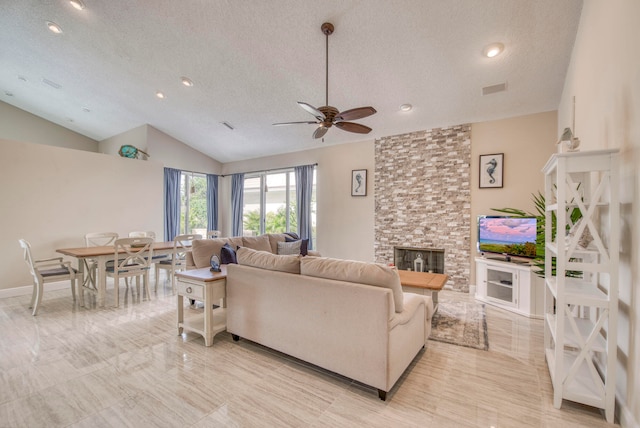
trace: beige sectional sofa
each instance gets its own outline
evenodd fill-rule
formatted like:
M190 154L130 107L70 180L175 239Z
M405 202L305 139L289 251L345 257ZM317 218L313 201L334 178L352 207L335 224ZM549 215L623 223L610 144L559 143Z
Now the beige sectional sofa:
M187 269L210 267L210 259L214 254L220 257L221 248L228 243L234 250L238 247L244 247L256 250L270 252L274 254L278 254L278 243L285 243L286 238L292 238L286 234L266 234L254 237L231 237L196 240L192 242L192 252L187 254ZM309 255L319 256L320 254L315 251L308 251Z
M433 305L431 297L408 293L403 293L397 271L393 268L377 264L317 257L305 257L290 255L276 255L268 252L242 248L237 251L238 264L230 264L227 269L227 329L236 341L241 337L261 344L378 389L379 397L383 400L415 357L425 345L430 334Z

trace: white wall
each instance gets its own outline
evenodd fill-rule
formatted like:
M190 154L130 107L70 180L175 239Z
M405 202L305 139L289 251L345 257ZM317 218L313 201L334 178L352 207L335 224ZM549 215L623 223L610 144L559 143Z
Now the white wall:
M502 215L491 208L515 208L534 213L535 207L531 195L544 191L544 177L541 170L551 155L556 152L557 132L557 111L547 112L493 121L472 124L471 133L471 180L471 258L470 262L471 274L470 284L475 284L475 265L474 259L477 255L477 215ZM504 153L503 188L479 188L479 155Z
M33 143L50 145L94 152L98 152L98 142L75 132L55 124L25 111L0 101L0 138L16 141L29 141Z
M575 97L575 134L581 139L581 151L609 148L620 148L621 239L619 276L618 369L616 386L619 408L619 419L623 427L640 427L640 199L640 57L638 48L640 39L640 2L636 0L617 0L613 1L585 1L559 110L558 132L572 123L573 97Z
M373 245L374 241L374 197L373 193L374 151L373 140L356 143L326 147L276 156L225 164L223 170L226 177L220 179L222 190L220 196L221 201L230 200L231 173L275 169L317 163L317 241L315 246L324 256L355 260L374 261ZM355 169L367 169L369 173L367 197L351 197L351 171ZM230 235L230 209L228 205L221 214L222 228L224 236Z

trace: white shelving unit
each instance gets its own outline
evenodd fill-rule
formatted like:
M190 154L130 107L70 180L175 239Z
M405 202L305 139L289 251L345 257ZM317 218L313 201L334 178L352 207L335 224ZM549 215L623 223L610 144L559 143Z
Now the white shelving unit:
M560 408L564 399L604 409L607 422L614 422L616 352L617 346L619 219L618 176L618 150L603 150L597 151L554 154L544 167L546 212L545 253L545 354L554 390L554 407ZM582 219L573 224L570 215L576 209L582 213ZM553 216L557 219L557 233L554 237L551 225Z

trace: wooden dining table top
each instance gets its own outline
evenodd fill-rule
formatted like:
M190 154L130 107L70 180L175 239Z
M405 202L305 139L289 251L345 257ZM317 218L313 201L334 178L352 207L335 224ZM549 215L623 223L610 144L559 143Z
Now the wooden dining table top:
M112 245L107 246L80 247L56 249L56 252L61 254L78 258L89 258L106 255L114 254L116 248ZM154 242L152 245L153 250L166 250L173 249L174 245L174 241L167 241L163 242Z

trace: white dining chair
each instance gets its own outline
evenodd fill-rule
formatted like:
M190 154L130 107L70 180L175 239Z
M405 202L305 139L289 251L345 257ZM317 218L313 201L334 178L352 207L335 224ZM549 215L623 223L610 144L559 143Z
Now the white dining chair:
M155 263L155 288L156 292L159 278L159 273L160 269L165 270L170 278L173 291L175 291L175 272L186 269L186 257L187 253L191 252L191 245L193 240L202 239L202 235L198 234L185 234L175 236L173 250L170 259L165 260L161 260Z
M136 237L132 238L120 238L115 241L114 246L114 260L107 262L106 271L107 276L114 278L115 306L119 306L119 294L120 278L136 278L137 293L140 295L140 277L143 277L143 287L146 291L147 299L150 299L149 286L149 273L152 262L153 244L153 239L146 237ZM130 287L127 281L127 289Z
M109 246L114 245L115 240L120 236L114 232L94 232L85 234L85 247L104 246ZM94 289L97 285L97 279L96 275L97 267L97 261L92 259L83 259L83 263L85 263L86 271L86 278L83 278L83 285L90 285Z
M31 301L29 308L32 308L32 316L36 315L43 296L44 288L44 283L70 280L73 300L76 301L76 287L79 276L78 271L70 266L70 262L65 262L62 257L51 258L42 260L34 260L32 255L30 243L23 239L19 239L19 242L24 251L24 262L28 265L30 273L33 278L33 289Z
M221 235L221 231L217 230L210 230L208 231L207 232L207 239L219 238Z
M155 242L156 238L156 233L152 231L131 231L133 232L129 232L128 236L131 237L147 237L152 238Z

